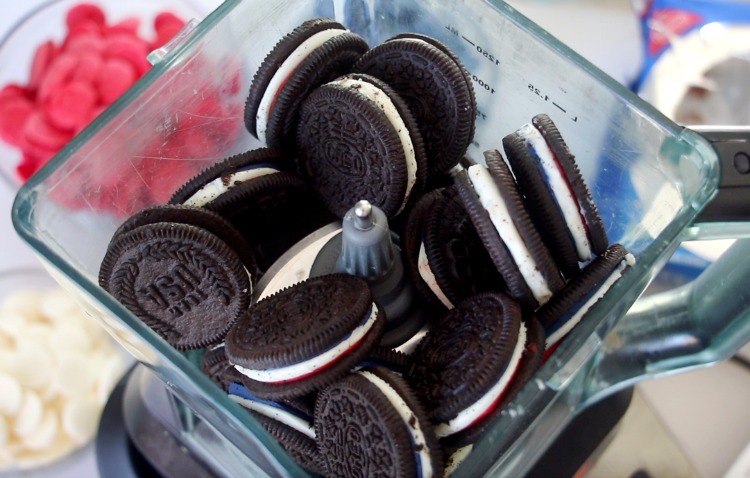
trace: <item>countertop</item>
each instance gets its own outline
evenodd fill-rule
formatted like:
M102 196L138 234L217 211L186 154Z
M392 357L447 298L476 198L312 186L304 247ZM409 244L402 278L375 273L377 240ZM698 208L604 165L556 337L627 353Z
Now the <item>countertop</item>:
M695 373L652 382L640 388L645 401L691 461L699 476L721 476L750 440L750 373L747 369L736 368L729 364L721 364L725 368L715 367ZM633 81L639 72L641 57L639 26L627 0L590 0L544 1L517 0L508 2L617 80L627 84ZM0 242L0 270L37 264L34 254L17 236L11 224L10 213L15 192L7 183L0 181L0 212ZM97 472L93 447L89 446L61 465L31 476L72 477L97 477ZM0 35L4 34L17 20L44 2L40 0L26 0L22 2L5 2L3 14L0 18ZM704 417L698 430L688 424L689 416ZM710 433L715 439L705 438L706 433Z

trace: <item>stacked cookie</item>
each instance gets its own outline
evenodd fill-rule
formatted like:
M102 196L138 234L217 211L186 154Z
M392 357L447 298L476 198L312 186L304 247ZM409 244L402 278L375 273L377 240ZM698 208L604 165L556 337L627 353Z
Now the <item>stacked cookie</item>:
M539 367L545 357L620 277L634 259L621 245L610 245L602 221L563 138L548 116L540 115L502 141L508 162L498 150L486 151L484 166L465 155L474 133L476 107L470 77L456 56L437 40L417 34L399 35L373 48L334 20L314 19L293 30L273 48L253 79L245 109L246 129L269 146L232 157L198 175L174 194L170 204L147 209L125 222L112 239L100 271L100 284L178 350L205 349L202 370L259 421L305 469L329 476L443 476L451 456L476 442ZM381 345L387 318L368 278L345 274L308 275L291 279L281 290L253 303L252 287L298 257L289 253L301 239L340 219L360 200L366 200L391 220L407 283L418 291L418 306L430 317L423 331L395 350Z

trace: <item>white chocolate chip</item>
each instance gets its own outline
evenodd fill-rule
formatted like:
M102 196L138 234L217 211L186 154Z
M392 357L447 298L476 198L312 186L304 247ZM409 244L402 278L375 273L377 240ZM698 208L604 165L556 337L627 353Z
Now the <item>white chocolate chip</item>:
M42 296L42 292L26 288L28 289L20 289L7 296L0 306L0 312L16 311L31 321L38 320L42 318L39 308Z
M21 407L23 399L23 390L20 384L14 375L0 372L0 413L10 417L16 414Z
M23 438L23 443L28 449L38 451L48 448L54 441L57 435L59 427L59 419L56 410L51 408L47 408L44 413L43 419L34 430Z
M64 432L69 437L78 443L84 443L90 439L95 433L98 423L101 408L97 400L88 396L84 396L68 401L62 409L61 420Z
M44 408L42 401L36 393L30 390L26 390L23 395L23 400L21 406L15 416L13 423L13 433L19 437L24 437L32 433L42 421Z

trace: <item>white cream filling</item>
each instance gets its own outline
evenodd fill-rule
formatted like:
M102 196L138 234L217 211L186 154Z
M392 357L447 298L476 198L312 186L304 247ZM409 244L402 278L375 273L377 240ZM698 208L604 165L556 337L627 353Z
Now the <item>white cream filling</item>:
M282 63L272 77L261 99L256 115L256 133L259 140L266 143L266 133L268 120L270 116L270 110L279 91L290 76L309 55L327 41L335 37L348 32L348 30L333 29L329 29L314 34L301 43Z
M234 365L236 370L253 380L269 383L292 381L313 373L317 370L324 369L344 355L356 344L363 339L370 330L375 322L378 314L378 307L373 303L370 315L364 322L354 329L352 333L333 347L319 355L307 360L288 366L271 369L259 370L246 368L239 365Z
M469 167L467 171L471 183L479 197L481 205L486 209L493 224L509 251L532 293L538 302L542 304L548 301L552 294L548 284L541 272L514 223L509 211L496 184L485 166L477 164Z
M449 310L454 308L454 306L444 293L437 282L436 278L431 269L426 254L424 242L420 246L417 265L418 267L418 271L423 280L437 297Z
M397 133L406 157L407 183L406 189L403 200L398 212L401 212L405 206L410 196L411 190L416 182L418 165L416 159L415 150L408 129L398 111L388 95L374 85L370 83L352 78L344 77L331 83L351 88L364 96L373 102L383 111Z
M265 416L276 420L313 439L317 438L316 437L313 425L309 422L298 416L277 407L247 399L238 395L228 394L231 399L245 408L255 411Z
M422 426L412 410L394 388L385 381L368 371L359 371L358 373L376 386L391 404L397 412L405 424L407 429L411 435L413 443L413 449L418 454L422 472L422 478L429 478L433 476L433 471L431 461L431 455Z
M601 285L594 294L592 294L589 298L569 320L558 329L546 338L546 348L548 349L558 342L578 324L591 307L603 297L606 293L622 276L623 272L626 268L635 265L635 258L632 254L628 253L618 266Z
M206 184L190 197L183 204L196 207L202 207L222 194L226 192L237 184L249 181L273 173L280 172L276 168L260 167L236 172L227 179L220 177Z
M516 132L530 144L539 158L548 182L553 192L575 244L579 261L589 261L592 256L591 248L586 228L582 218L581 207L573 194L557 160L541 133L532 124L526 124Z
M470 406L458 413L456 417L445 423L438 424L435 428L436 435L440 438L448 436L457 433L473 424L476 420L488 411L496 402L509 385L520 363L523 351L525 347L527 334L525 324L521 323L517 341L506 368L499 380L480 398Z
M456 470L461 463L469 456L473 448L472 444L460 448L455 451L448 459L445 469L445 476L448 477L452 475Z

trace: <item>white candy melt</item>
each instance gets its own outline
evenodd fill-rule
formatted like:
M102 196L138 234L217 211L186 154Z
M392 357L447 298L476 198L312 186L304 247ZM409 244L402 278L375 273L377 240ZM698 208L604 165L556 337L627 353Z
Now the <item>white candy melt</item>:
M9 417L15 415L21 407L23 399L23 389L20 383L13 375L0 372L0 413Z
M98 325L93 322L66 292L59 288L41 292L26 290L11 294L4 304L0 316L0 422L0 471L7 469L22 470L47 464L66 455L93 437L101 410L111 389L121 376L125 365L124 356Z
M39 396L34 392L30 390L25 390L21 406L15 415L13 423L13 433L19 437L23 437L32 433L41 422L43 417L44 411L43 403Z
M520 272L537 301L542 304L548 301L552 293L536 262L515 225L508 209L502 198L501 194L486 167L482 165L472 165L467 169L468 177L479 198L480 202L488 213L492 223L508 249Z
M74 441L80 444L87 442L95 433L99 418L99 414L101 407L98 401L91 397L79 397L65 403L61 413L61 420L64 433Z
M23 438L23 443L29 450L43 450L49 447L54 441L58 433L59 423L58 415L54 409L47 409L41 421L36 428Z
M532 148L538 157L546 178L561 211L575 244L578 255L579 261L587 261L591 259L592 253L586 226L583 219L581 208L570 187L568 181L564 176L561 166L542 135L532 124L526 124L516 131Z

